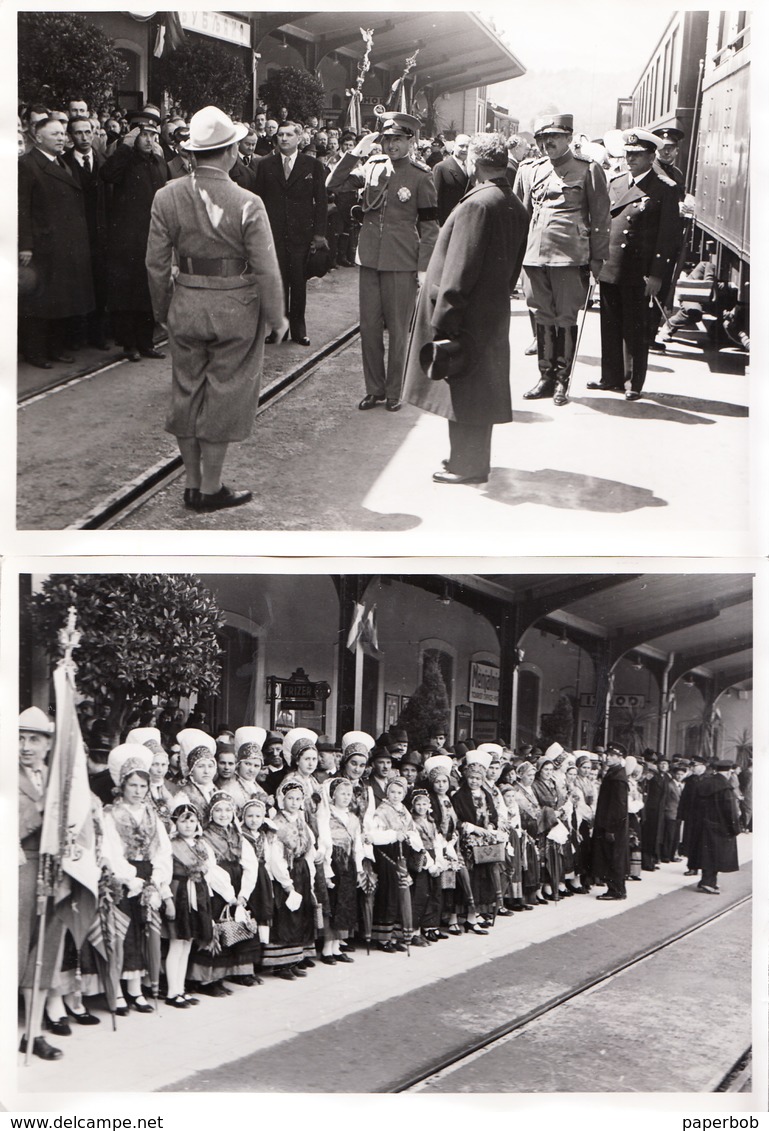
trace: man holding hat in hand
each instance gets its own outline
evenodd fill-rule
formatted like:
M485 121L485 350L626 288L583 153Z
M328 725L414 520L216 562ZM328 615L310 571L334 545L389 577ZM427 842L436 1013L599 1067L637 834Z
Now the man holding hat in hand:
M185 506L201 513L246 504L252 497L250 490L235 491L222 484L221 474L229 443L246 439L251 432L258 402L266 332L273 330L282 337L287 327L280 274L269 222L262 200L234 183L228 176L248 127L234 122L214 105L194 113L190 123L190 138L180 146L196 156L196 167L190 175L170 181L154 198L146 261L155 316L162 324L167 322L173 362L172 401L165 428L176 436L186 471ZM178 275L171 274L174 252L178 262Z
M338 160L326 182L329 192L361 190L362 225L358 246L361 344L366 393L358 408L366 411L385 401L387 411L399 410L408 335L419 283L423 280L438 234L438 217L436 193L430 169L412 156L411 149L421 122L414 116L403 113L389 113L381 121L381 133L368 134ZM383 153L369 157L373 146L380 139ZM388 331L388 354L385 368L384 329ZM355 168L361 158L369 158L361 168Z
M652 167L662 139L647 130L631 129L623 133L627 173L620 173L609 184L611 223L608 258L599 276L601 292L600 314L602 353L600 382L589 382L587 388L625 392L626 401L640 398L646 375L650 337L649 308L662 290L663 281L672 269L680 243L680 223L677 185Z

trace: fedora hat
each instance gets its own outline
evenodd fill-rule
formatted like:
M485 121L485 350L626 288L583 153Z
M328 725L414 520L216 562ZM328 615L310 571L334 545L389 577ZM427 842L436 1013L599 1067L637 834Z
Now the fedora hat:
M214 106L207 106L196 112L191 118L189 127L190 135L188 140L181 142L180 148L190 151L204 151L227 146L242 140L248 132L248 126L242 123L234 123L222 110Z
M461 342L448 339L443 339L426 343L421 347L419 355L420 366L427 377L432 380L441 380L460 375L467 362Z

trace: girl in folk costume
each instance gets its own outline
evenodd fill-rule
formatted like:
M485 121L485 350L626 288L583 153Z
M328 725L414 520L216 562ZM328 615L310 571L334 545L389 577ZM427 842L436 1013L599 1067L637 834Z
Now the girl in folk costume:
M498 784L503 769L502 760L502 747L495 743L483 743L477 749L482 752L486 751L491 754L491 760L486 771L486 786L492 797L497 813L499 830L507 835L505 844L509 844L509 836L510 828L507 808L502 797ZM513 914L512 910L505 906L505 897L508 889L509 877L509 859L506 854L505 860L495 865L497 892L497 904L496 915L505 917Z
M162 744L161 731L155 727L143 727L130 730L126 737L126 743L136 742L145 746L153 753L153 760L150 769L150 780L149 797L162 820L166 829L170 834L172 826L170 816L174 803L174 795L178 787L171 787L167 777L169 769L169 757Z
M237 768L234 780L240 787L245 796L240 808L247 799L265 793L258 783L257 778L263 767L262 745L267 735L265 728L254 726L241 726L235 732L234 744L237 760Z
M270 936L270 926L274 913L273 878L269 862L275 837L275 824L267 818L268 796L261 791L246 802L241 813L242 832L253 848L258 864L257 880L248 904L248 909L257 924L257 936L261 944L268 943ZM257 961L255 958L255 967L261 964L261 952Z
M342 754L338 773L349 780L352 786L352 795L350 810L359 820L363 836L363 872L358 891L358 921L363 924L368 921L366 911L370 909L377 883L373 845L364 836L370 825L376 805L373 789L364 777L369 761L369 754L375 744L375 739L364 731L346 732L341 741ZM341 944L341 949L354 949L354 943L351 937L346 944Z
M423 770L434 823L444 842L444 866L441 876L441 911L440 922L447 925L448 934L461 935L456 904L456 896L458 876L462 864L459 858L458 849L459 830L456 816L449 795L452 788L452 778L453 762L450 756L437 754L426 759ZM465 869L466 889L469 889L469 878Z
M523 834L523 865L524 905L547 904L541 893L541 874L540 857L544 852L542 825L542 810L537 797L532 788L535 775L534 765L527 761L522 761L517 769L513 785L521 819Z
M177 736L180 748L180 768L182 775L180 788L175 797L175 804L183 801L192 805L202 814L206 811L217 788L214 784L217 769L215 757L216 751L216 741L204 732L194 728L185 728Z
M415 934L411 941L412 945L423 945L449 938L440 928L441 903L442 899L441 875L446 865L445 856L445 842L433 819L430 795L425 788L417 787L411 793L411 813L423 844L424 853L412 855L409 869L413 883L411 891L413 925L421 930L421 937Z
M498 906L497 883L497 871L493 862L479 861L475 859L474 849L484 845L503 843L507 838L506 834L498 828L499 816L493 799L486 785L486 772L491 762L492 754L484 750L471 750L466 754L463 783L451 799L460 824L460 845L462 858L467 865L476 912L486 920L492 922ZM464 929L483 934L484 929L471 921L469 914Z
M193 941L199 947L210 945L213 937L213 918L211 890L215 890L223 901L230 902L234 893L228 874L218 866L212 849L203 837L198 811L192 805L182 802L174 807L171 816L172 821L171 846L173 857L173 878L171 883L176 911L176 917L167 923L167 934L170 940L165 965L167 984L166 1004L178 1008L186 1008L197 1003L197 999L185 992L185 979Z
M576 786L577 773L576 762L573 756L569 755L564 759L563 768L567 796L563 806L563 820L568 830L568 841L563 845L564 873L565 887L573 894L585 894L581 879L585 869L585 863L582 853L582 843L580 833L582 795Z
M523 882L524 850L524 836L521 815L513 786L509 781L499 787L506 816L506 826L508 831L507 856L505 867L505 874L507 882L505 897L513 911L531 910L533 906L524 899Z
M222 893L215 888L212 900L213 921L219 920L228 907L234 914L236 921L245 921L247 904L256 882L258 866L252 847L242 835L235 821L235 807L232 797L224 791L215 791L204 816L202 837L211 849L216 863L226 874L229 883ZM197 985L198 989L209 996L221 997L232 992L222 984L224 979L246 986L257 984L253 972L254 957L259 954L259 945L252 937L240 942L222 946L216 939L210 945L210 949L202 945L193 949L190 977Z
M588 753L576 752L576 776L572 784L574 793L579 793L579 798L575 803L575 808L579 840L578 865L582 889L589 893L591 886L591 860L592 848L591 843L598 787L592 772L593 760Z
M318 811L321 801L321 784L316 775L319 759L316 733L305 728L293 728L284 737L283 756L289 767L287 775L301 783L304 791L304 811L305 819L311 830L317 846L319 841ZM329 907L323 851L319 848L315 861L313 888L317 910L319 934L328 923ZM314 954L313 950L305 956L311 961Z
M116 834L120 839L125 857L136 870L137 879L130 883L120 908L129 916L129 926L123 942L126 994L136 1011L144 1013L153 1012L142 992L141 979L147 965L144 950L145 930L163 906L167 920L173 919L175 912L170 886L172 875L172 852L167 832L148 796L149 788L149 768L153 757L152 752L142 745L127 743L114 748L108 756L108 767L119 799L104 811L105 836ZM125 998L121 996L117 1000L117 1011L127 1011Z
M353 786L351 780L339 775L326 779L322 786L322 800L319 816L321 827L321 841L326 847L331 876L328 882L329 916L321 960L324 964L334 965L338 962L350 963L355 961L341 949L342 942L355 935L358 918L357 904L358 886L363 880L363 839L360 821L351 809Z
M275 976L288 980L306 975L307 969L313 967L315 928L315 900L313 890L313 876L317 852L315 838L304 818L305 795L303 782L293 778L285 778L276 789L277 813L274 822L276 835L267 859L274 879L274 914L269 943L265 945L263 963L264 969L272 969Z
M563 866L563 857L560 845L547 835L560 822L559 812L565 799L557 787L552 757L546 753L539 759L532 789L541 807L542 833L540 839L540 862L542 867L543 885L543 895L546 900L556 902L569 893L562 882Z
M630 755L625 759L625 771L628 781L629 790L628 801L629 880L641 881L642 862L641 833L642 810L644 806L644 799L640 784L642 770L634 756Z
M400 889L410 886L407 868L409 852L422 852L423 845L412 818L402 803L409 786L404 778L396 777L386 782L385 799L374 812L370 826L364 835L374 848L378 884L374 897L372 938L384 952L406 951L401 939L403 932L403 918Z

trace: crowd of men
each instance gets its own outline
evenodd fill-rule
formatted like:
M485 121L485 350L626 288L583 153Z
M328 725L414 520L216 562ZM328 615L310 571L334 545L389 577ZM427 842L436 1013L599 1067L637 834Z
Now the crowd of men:
M346 733L338 743L301 726L275 733L253 725L205 730L205 712L195 710L186 720L169 706L143 705L126 734L110 738L107 716L84 704L81 713L102 886L124 918L122 936L112 927L118 965L111 972L93 958L90 941L77 949L52 907L40 947L37 890L41 831L55 723L37 706L20 715L19 977L33 1054L48 1061L64 1055L44 1034L66 1037L75 1025L96 1026L105 1000L117 1016L152 1012L159 981L168 1007L188 1010L202 995L220 997L260 984L264 973L292 982L317 966L352 962L364 943L388 954L442 942L461 934L487 935L498 921L601 888L598 901L625 900L629 881L686 858L685 876L698 876L697 892L718 896L718 873L739 870L736 836L752 828L751 768L700 756L670 759L650 749L633 758L619 742L572 754L556 741L545 749L469 740L450 744L445 726L435 725L424 742L412 743L406 730L393 726L376 739L360 730ZM216 934L221 919L234 916L247 935ZM155 930L159 964L162 938L163 970L151 970L149 935Z
M683 132L636 129L593 141L576 134L571 114L550 115L538 122L533 135L465 134L419 141L420 122L412 114L385 112L373 130L357 135L311 118L306 124L259 112L252 123L234 122L214 106L199 110L188 123L148 105L120 120L89 116L86 104L75 97L64 112L30 106L19 123L20 349L25 361L41 368L72 360L72 350L85 343L104 349L110 333L132 362L164 355L153 345L155 322L166 323L174 295L190 287L209 292L253 286L251 295L238 294L252 314L235 349L226 324L233 310L216 313L189 358L189 323L177 334L168 326L174 367L174 407L166 427L178 438L187 471L185 507L209 511L250 501L251 493L222 488L221 467L228 442L243 440L252 424L263 356L260 346L289 340L307 347L307 277L358 264L364 396L358 409L399 411L403 399L447 418L452 451L433 477L437 483L485 482L493 424L510 421L509 295L514 294L522 272L540 378L524 397L566 405L581 319L600 284L601 378L589 388L623 393L627 401L642 396L649 352L682 266L686 217L692 216L683 174L674 164ZM197 189L181 189L178 183L208 177L213 165L251 199L250 237L262 227L267 241L252 238L250 246L238 220L244 201L230 193L219 203L230 219L231 235L223 244L204 221ZM151 220L186 198L186 220L174 234ZM224 395L236 424L210 429L210 398L220 412ZM224 391L214 341L227 367L240 366L240 378ZM215 461L198 451L200 443L220 445ZM206 373L200 343L216 372Z

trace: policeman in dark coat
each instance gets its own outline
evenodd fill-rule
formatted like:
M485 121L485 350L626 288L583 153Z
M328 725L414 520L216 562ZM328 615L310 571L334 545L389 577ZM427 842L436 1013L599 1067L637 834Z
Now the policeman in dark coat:
M717 884L718 872L734 872L739 870L739 865L736 838L740 831L739 807L733 786L732 773L736 765L729 761L717 761L714 767L715 772L700 779L695 798L699 819L693 862L695 867L701 868L702 874L696 890L710 894L720 894Z
M589 382L587 388L624 391L627 400L639 400L646 376L649 344L649 307L662 290L663 282L675 262L680 238L680 222L677 189L673 181L654 171L653 164L661 140L647 130L633 129L624 131L624 147L629 172L620 174L609 183L611 226L608 257L599 276L602 355L600 382Z
M469 158L477 182L450 214L442 228L419 295L406 358L404 400L449 420L450 457L432 477L438 483L485 482L489 474L492 424L511 421L509 329L511 292L520 271L528 223L525 208L513 193L506 178L507 150L499 134L476 134L470 143Z
M362 356L366 394L357 407L365 412L383 402L388 411L400 410L406 348L420 278L424 277L438 234L436 194L430 169L411 154L420 121L410 114L392 113L382 117L380 134L366 134L351 151L344 153L329 175L326 184L330 192L361 190L362 226L357 250ZM357 168L360 158L367 158L380 137L384 153L370 157L362 167ZM384 328L388 331L387 360L385 365Z
M607 882L607 891L597 896L598 900L624 900L626 896L626 877L628 870L628 809L629 785L624 766L626 751L622 744L614 742L608 746L606 754L607 766L598 795L593 831L593 847L592 872L597 880Z
M707 767L707 759L699 754L692 758L693 765L690 774L685 778L681 795L678 806L678 819L682 824L681 849L683 853L687 858L687 869L684 875L697 875L698 867L693 865L695 846L698 840L699 812L696 802L697 789Z
M586 302L590 273L596 278L608 253L609 205L605 174L598 163L570 149L573 130L573 115L565 114L547 117L536 126L535 137L545 156L532 163L520 164L514 188L532 218L524 260L524 294L535 321L540 381L524 395L527 400L552 397L555 405L567 404L567 390L576 348L578 315Z

